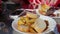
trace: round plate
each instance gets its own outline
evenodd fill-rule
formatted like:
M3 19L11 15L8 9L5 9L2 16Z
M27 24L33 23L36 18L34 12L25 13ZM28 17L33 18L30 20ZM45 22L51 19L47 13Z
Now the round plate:
M56 24L55 20L51 18L46 16L40 15L39 19L40 18L44 20L47 20L49 24L48 29L44 32L41 34L45 34L50 32L53 31L56 26ZM21 18L16 18L12 23L12 28L16 31L23 34L27 34L23 32L22 32L17 29L18 24L18 20Z
M39 13L39 9L36 9L36 13L39 15L43 15ZM57 10L53 13L57 15L58 12L60 14L60 11ZM55 16L50 18L60 18L60 16L59 17ZM45 16L44 14L43 16ZM49 15L49 17L50 17L50 16Z

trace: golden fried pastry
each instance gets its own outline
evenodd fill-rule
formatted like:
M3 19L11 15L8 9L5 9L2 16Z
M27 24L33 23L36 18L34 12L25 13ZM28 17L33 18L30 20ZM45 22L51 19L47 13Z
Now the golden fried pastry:
M29 23L30 22L33 23L37 20L35 19L30 19Z
M36 19L30 19L27 17L25 17L25 21L26 25L30 25L29 26L33 24L34 23Z
M25 23L21 20L18 20L18 25L21 26L19 25L23 24Z
M44 31L46 27L46 25L45 21L41 19L37 19L36 22L31 26L39 33L40 33Z
M26 24L30 26L35 23L36 19L30 19L28 23L27 21Z
M27 17L23 18L25 19L25 21L29 23L29 18Z
M32 29L34 28L30 28L30 32L33 33L37 33Z
M40 14L45 15L47 11L47 10L51 7L46 4L42 4L39 11Z
M35 14L29 12L28 11L26 16L30 18L36 18L39 17Z
M25 17L23 16L19 18L21 19L20 20L24 22L25 22Z
M29 26L24 25L20 25L19 27L18 25L18 30L22 31L23 32L29 32Z

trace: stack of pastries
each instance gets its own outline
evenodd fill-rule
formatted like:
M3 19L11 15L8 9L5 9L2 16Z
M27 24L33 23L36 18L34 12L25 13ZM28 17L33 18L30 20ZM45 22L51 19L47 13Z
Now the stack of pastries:
M46 4L42 4L40 8L39 13L43 14L44 15L45 15L47 11L47 10L51 7Z

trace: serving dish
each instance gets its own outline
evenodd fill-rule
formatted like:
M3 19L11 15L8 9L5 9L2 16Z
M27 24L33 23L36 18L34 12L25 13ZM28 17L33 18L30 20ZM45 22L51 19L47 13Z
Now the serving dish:
M54 19L51 18L46 16L40 15L39 19L40 18L44 20L48 20L49 26L49 27L46 31L41 34L43 34L50 33L48 32L54 31L55 26L56 28L56 23ZM17 28L18 24L17 23L20 18L19 17L15 19L12 23L12 28L16 31L23 34L27 34L27 33L19 31Z

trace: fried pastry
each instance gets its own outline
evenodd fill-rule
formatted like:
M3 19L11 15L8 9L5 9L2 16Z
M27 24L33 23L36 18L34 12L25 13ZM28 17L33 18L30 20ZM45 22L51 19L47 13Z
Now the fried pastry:
M36 18L39 17L35 14L29 12L28 11L26 16L30 18Z
M46 27L46 25L45 21L41 19L37 19L36 22L31 26L39 33L40 33L44 31Z

